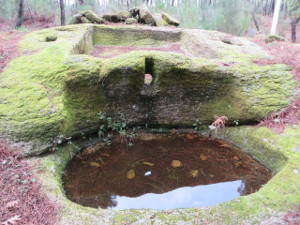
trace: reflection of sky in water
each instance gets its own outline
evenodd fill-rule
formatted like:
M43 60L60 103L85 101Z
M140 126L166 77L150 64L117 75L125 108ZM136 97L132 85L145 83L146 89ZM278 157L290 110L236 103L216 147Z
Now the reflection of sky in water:
M179 188L169 192L161 194L154 194L150 193L134 198L120 196L116 196L117 207L112 208L116 210L129 209L140 209L144 208L157 209L170 209L179 208L202 207L209 206L223 202L231 200L240 196L238 190L242 185L242 180L237 181L229 182L213 184L209 185L204 185L193 187L187 187Z

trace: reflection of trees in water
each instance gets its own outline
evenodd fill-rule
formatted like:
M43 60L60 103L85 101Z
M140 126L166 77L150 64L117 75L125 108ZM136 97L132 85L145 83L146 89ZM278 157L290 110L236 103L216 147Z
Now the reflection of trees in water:
M239 192L241 196L243 196L251 194L257 191L261 188L262 185L266 183L266 178L248 178L250 179L243 180L240 187L238 188L238 192Z
M104 193L100 194L97 196L77 196L76 198L76 202L82 205L96 208L100 208L105 209L112 208L117 206L116 196L109 192Z

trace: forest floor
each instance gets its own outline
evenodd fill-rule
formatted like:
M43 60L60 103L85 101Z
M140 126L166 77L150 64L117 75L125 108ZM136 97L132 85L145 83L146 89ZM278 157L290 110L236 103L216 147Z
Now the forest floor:
M0 143L0 174L2 175L0 179L0 223L4 225L15 224L53 224L57 216L58 210L55 204L41 192L41 187L32 174L30 173L31 169L18 154L9 152L9 147ZM258 44L273 56L273 59L267 60L259 60L254 62L260 64L268 64L283 63L288 65L293 68L292 72L300 87L300 45L296 45L289 42L281 42L270 44L264 43L261 37L258 36L250 40ZM6 64L21 55L19 54L17 44L28 32L27 28L26 31L10 30L9 25L1 22L0 38L0 73L2 72ZM300 99L298 98L294 103L278 112L272 114L271 116L260 121L260 126L265 126L272 129L276 132L282 132L287 125L300 124ZM30 20L25 21L25 26L27 25L31 31L39 29L54 26L50 21L41 17L35 21L35 25L30 25ZM284 224L295 225L300 221L300 209L296 210L285 215L282 219ZM171 46L168 50L181 51L178 46ZM300 43L300 29L299 29L297 42ZM126 52L132 49L120 49Z

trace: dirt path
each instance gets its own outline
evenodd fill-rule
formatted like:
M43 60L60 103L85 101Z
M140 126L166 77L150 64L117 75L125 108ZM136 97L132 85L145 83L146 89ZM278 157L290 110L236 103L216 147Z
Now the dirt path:
M26 33L25 32L15 31L9 31L7 32L1 32L0 35L0 73L1 73L6 65L11 61L19 56L17 44L23 37Z

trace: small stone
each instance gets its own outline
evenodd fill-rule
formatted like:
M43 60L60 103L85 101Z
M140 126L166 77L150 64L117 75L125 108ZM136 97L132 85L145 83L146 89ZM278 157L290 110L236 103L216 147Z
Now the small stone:
M130 179L134 179L135 177L135 172L132 168L132 170L129 170L127 173L127 178Z
M171 164L172 167L175 168L182 167L182 163L178 160L173 160Z

